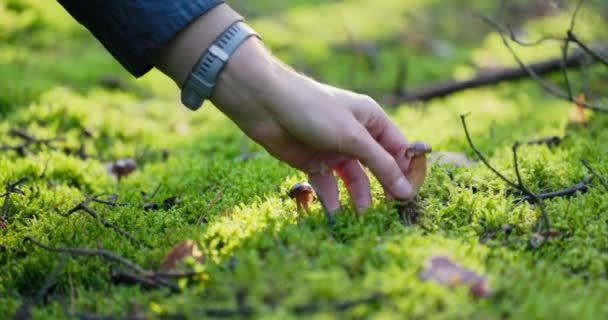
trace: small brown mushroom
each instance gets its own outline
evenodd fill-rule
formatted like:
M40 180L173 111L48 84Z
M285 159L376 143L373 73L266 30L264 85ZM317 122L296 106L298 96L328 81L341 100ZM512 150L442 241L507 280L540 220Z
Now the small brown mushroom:
M308 203L314 200L314 189L309 183L305 182L301 182L296 184L290 189L289 194L290 198L295 199L296 203L298 211L299 211L303 208L306 213L308 213Z
M106 168L107 172L115 176L119 181L123 177L127 176L137 169L137 163L134 159L130 158L123 158L125 159L120 159L113 162L107 163Z
M431 153L432 149L429 145L423 142L418 141L411 144L405 151L405 156L410 159L410 165L408 169L405 174L412 186L414 190L415 194L417 194L425 179L427 170L427 165L426 154Z

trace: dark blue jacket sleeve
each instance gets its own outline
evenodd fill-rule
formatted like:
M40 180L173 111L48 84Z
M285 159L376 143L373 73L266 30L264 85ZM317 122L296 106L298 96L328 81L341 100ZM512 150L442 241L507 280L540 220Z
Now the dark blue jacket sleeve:
M80 23L85 26L128 71L137 77L141 76L152 68L152 57L157 50L177 33L198 17L224 1L217 0L79 0L58 0L65 9Z

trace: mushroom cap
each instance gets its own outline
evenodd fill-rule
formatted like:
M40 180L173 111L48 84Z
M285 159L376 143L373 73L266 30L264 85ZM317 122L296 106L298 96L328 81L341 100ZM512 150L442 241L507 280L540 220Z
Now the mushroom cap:
M304 195L308 196L313 194L314 193L314 189L313 188L309 183L305 182L300 182L292 186L289 192L289 196L293 199L297 197L298 198L302 197Z
M134 159L128 158L124 158L126 159L120 159L114 162L113 167L113 171L118 174L127 174L137 169L137 163Z
M433 152L432 151L432 147L426 143L420 141L416 141L407 147L405 151L405 156L409 158L416 156L425 154Z

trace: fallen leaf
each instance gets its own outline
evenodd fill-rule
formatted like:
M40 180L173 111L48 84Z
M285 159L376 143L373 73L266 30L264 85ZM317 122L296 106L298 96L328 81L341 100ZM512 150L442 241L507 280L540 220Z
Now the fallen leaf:
M431 258L425 262L425 267L418 276L424 281L428 281L432 280L442 285L451 287L461 285L470 285L470 290L471 294L477 297L484 297L490 295L491 291L485 282L485 277L460 266L446 257L442 256L437 256Z
M183 261L189 257L193 257L196 262L202 263L204 261L204 257L202 252L198 247L196 243L192 240L187 239L182 241L175 245L169 253L164 259L159 268L159 271L164 272L170 271L175 269L176 265Z
M453 165L457 167L469 167L475 164L475 162L469 159L465 154L457 152L445 151L438 151L430 154L429 159L430 162L435 162L441 165L449 164Z
M541 234L544 238L555 238L561 236L561 232L560 230L551 228L552 229L542 231Z
M583 94L581 94L575 98L575 105L571 108L569 116L569 125L582 126L586 126L588 122L588 118L587 114L586 109L583 104L586 102L586 96Z

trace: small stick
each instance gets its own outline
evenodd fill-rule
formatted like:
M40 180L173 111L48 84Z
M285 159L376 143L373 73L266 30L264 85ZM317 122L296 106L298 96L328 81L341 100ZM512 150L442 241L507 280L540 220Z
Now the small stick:
M200 226L203 220L204 216L211 208L223 193L225 191L226 187L224 187L218 191L212 199L207 205L200 215L196 223L196 226Z
M505 46L510 52L512 56L520 67L522 69L545 90L549 93L558 98L574 103L578 103L579 105L588 109L600 112L608 113L608 108L590 104L585 102L577 102L575 98L570 98L569 95L559 88L542 79L536 71L528 65L524 63L514 50L504 34L504 27L500 24L489 17L485 15L481 14L481 19L496 28ZM601 57L588 47L581 47L581 48L591 55L603 62L602 57ZM568 31L568 39L580 45L575 39L574 34L570 31ZM562 60L564 55L562 53ZM606 62L608 66L608 61L606 61Z
M148 244L142 241L137 239L126 231L120 228L114 224L106 220L102 217L95 211L88 207L88 203L94 199L88 198L79 204L68 212L68 215L78 211L83 211L85 212L94 218L100 221L104 226L104 227L112 229L135 244L139 244L149 248L152 247Z
M40 242L28 236L24 238L24 241L28 241L31 242L37 246L49 251L66 253L75 255L90 256L98 256L110 261L115 262L121 264L134 271L141 274L145 274L147 271L140 266L129 260L125 258L119 256L109 251L103 249L91 250L79 248L69 248L71 247L61 248L51 247Z
M581 159L582 164L596 177L607 191L608 191L608 182L593 169L590 165L586 159Z
M560 190L543 193L537 194L538 199L549 199L559 197L567 197L572 196L578 192L583 193L587 192L589 187L588 183L591 181L592 177L585 177L582 181L570 187ZM534 200L529 197L529 196L525 195L520 201L526 201L530 202Z
M112 273L112 279L114 283L132 284L136 283L141 284L143 288L148 289L157 289L164 286L169 288L175 292L179 292L180 290L178 285L165 279L161 278L157 278L151 279L145 276L128 272L118 268L115 268Z
M508 184L531 198L535 204L539 206L541 210L541 215L537 222L537 234L541 233L543 229L543 219L546 224L546 230L550 230L550 224L544 203L536 194L532 192L523 184L519 169L517 154L517 148L521 145L517 142L512 146L514 166L518 181L518 184L510 180L493 167L477 147L473 143L465 119L468 114L464 114L460 115L462 124L464 129L467 140L470 146L485 165L500 178Z

